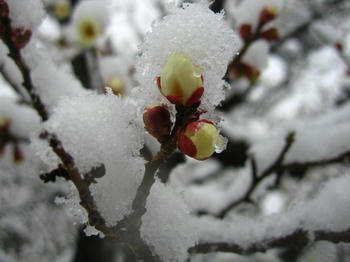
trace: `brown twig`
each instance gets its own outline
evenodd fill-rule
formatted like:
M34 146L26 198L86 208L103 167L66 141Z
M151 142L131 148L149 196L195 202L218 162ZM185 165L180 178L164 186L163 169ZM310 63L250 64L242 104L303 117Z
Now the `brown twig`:
M247 40L244 44L244 45L237 55L236 55L234 59L229 65L225 74L224 80L225 79L229 79L229 75L232 69L238 65L241 61L243 57L248 50L251 45L258 39L262 29L263 29L264 24L259 24L256 29L255 32L252 37Z
M281 152L275 161L269 166L259 175L257 172L256 163L254 158L251 158L252 177L252 181L249 187L245 193L239 198L230 203L215 216L219 218L224 218L228 213L231 210L240 204L245 202L252 203L251 197L255 190L260 184L263 181L272 174L276 174L276 180L280 180L282 175L287 171L297 170L323 166L343 162L350 157L350 151L346 151L342 153L337 156L327 159L305 162L301 162L283 163L286 155L289 151L294 141L294 131L286 137L286 142ZM209 213L206 211L201 210L197 212L200 215L204 215Z
M2 39L5 44L8 48L9 52L8 56L12 59L17 66L20 71L23 78L23 86L29 94L33 108L37 111L43 122L48 119L48 114L46 109L39 96L35 92L34 87L30 73L29 69L25 63L20 53L20 48L16 46L12 39L13 33L11 26L11 20L7 17L0 17L0 21L3 26L5 30L3 36L2 34Z
M194 253L226 252L232 252L238 254L244 255L251 254L258 252L265 252L268 250L275 248L284 248L292 245L296 246L300 249L304 248L308 245L313 242L320 241L328 241L334 243L350 243L350 229L344 231L338 232L324 231L320 230L312 232L314 237L312 240L309 236L310 232L306 230L302 229L298 229L291 233L280 237L270 239L260 240L251 244L246 247L240 246L239 244L222 242L214 242L200 243L193 247L189 249L189 252Z
M295 133L291 131L291 133L287 135L285 145L276 160L259 175L257 173L256 163L254 158L251 158L252 176L252 182L250 186L244 195L238 199L227 205L216 217L223 218L228 214L228 212L238 205L243 202L251 202L251 196L252 194L258 186L265 178L278 171L282 168L283 162L286 155L293 144L294 140Z

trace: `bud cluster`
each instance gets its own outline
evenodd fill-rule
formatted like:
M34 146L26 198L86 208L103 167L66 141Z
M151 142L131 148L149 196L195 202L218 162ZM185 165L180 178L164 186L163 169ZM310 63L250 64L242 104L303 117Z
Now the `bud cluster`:
M279 32L277 28L273 26L265 27L278 16L278 8L273 5L263 7L259 15L257 26L255 30L253 25L248 23L244 23L240 25L239 30L239 34L245 45L246 51L251 44L256 41L260 39L269 42L274 42L279 40ZM240 77L246 77L249 81L253 83L257 81L260 75L260 71L255 65L249 64L243 62L239 62L232 68L231 72L233 76Z
M172 104L176 105L177 115L175 125L171 120L171 115L166 105L154 105L147 108L143 116L145 127L149 134L156 138L162 145L172 139L176 139L176 145L181 152L198 160L204 160L210 157L216 150L217 144L221 144L221 138L217 129L213 123L205 119L199 120L201 113L198 109L204 90L204 80L201 69L193 64L187 54L183 53L173 53L168 57L168 61L163 68L161 74L157 79L158 88L161 94Z

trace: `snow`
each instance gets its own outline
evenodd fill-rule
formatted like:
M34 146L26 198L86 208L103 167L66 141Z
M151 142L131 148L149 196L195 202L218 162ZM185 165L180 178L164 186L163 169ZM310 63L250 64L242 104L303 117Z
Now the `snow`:
M253 43L248 50L244 55L242 59L242 62L255 67L260 71L264 69L267 65L268 64L268 60L269 44L264 40L258 40Z
M236 243L244 248L254 243L258 243L267 240L281 237L301 229L309 231L310 235L310 239L312 239L312 232L319 230L338 232L346 230L350 227L350 222L346 219L350 214L349 204L350 194L347 189L350 185L350 179L348 174L339 178L333 179L326 183L319 193L310 201L302 201L295 203L286 211L278 214L263 216L258 218L232 214L229 220L222 221L207 217L199 218L197 223L200 234L200 241L221 242Z
M0 96L0 116L8 117L11 123L10 127L10 131L18 136L22 137L26 137L32 132L36 129L39 124L39 118L36 112L30 107L26 105L20 105L16 103L16 99L12 96L11 97L7 96Z
M75 6L72 17L73 21L74 24L79 23L80 20L85 18L94 19L96 19L99 23L104 29L109 21L108 12L107 10L111 2L107 1L93 0L84 0L86 1L81 1Z
M45 13L42 2L39 0L26 0L25 4L23 4L23 0L8 0L7 2L10 10L10 14L11 22L12 26L17 27L22 27L33 30L37 28L41 22L42 18L43 18Z
M175 52L185 52L190 58L192 63L202 69L204 80L204 94L202 98L202 107L208 110L212 110L224 97L223 83L222 78L225 74L228 63L238 49L238 41L236 35L223 20L223 14L215 14L209 9L207 1L202 1L197 4L185 4L183 8L172 8L169 15L153 25L152 29L146 36L144 41L140 47L140 55L137 62L136 69L137 70L136 77L140 85L135 92L143 108L151 103L167 103L166 99L162 97L156 85L156 77L160 75L162 69L170 55Z
M296 132L295 141L286 156L284 163L295 163L311 162L319 160L324 160L334 158L345 152L350 150L350 140L348 134L350 130L350 106L347 105L337 110L331 111L323 116L316 118L312 121L308 120L302 121L298 123L294 123L294 127L290 126L286 126L278 131L273 135L257 143L252 147L251 151L257 159L259 170L262 170L269 165L277 158L285 143L284 141L288 131L294 130Z
M23 56L27 64L31 69L31 75L35 89L34 91L39 95L50 114L54 108L62 97L70 96L70 97L88 93L82 86L80 82L69 72L63 70L55 64L51 56L46 49L37 45L34 41L30 43L22 50Z
M282 9L284 2L283 0L252 0L250 1L227 1L225 7L228 13L232 17L235 22L235 26L238 27L244 24L250 24L254 29L257 26L261 12L264 8L272 6L280 10Z
M98 183L90 187L99 210L110 226L115 224L131 211L131 205L144 171L144 162L139 156L139 151L143 144L142 137L143 129L135 124L135 113L133 107L127 105L116 96L96 95L91 94L62 99L54 111L48 122L44 124L42 128L57 135L62 142L65 150L73 156L76 165L82 174L88 172L92 167L96 167L103 163L106 170L105 176L98 179ZM57 165L58 160L45 141L38 141L33 145L43 160L49 167L53 168Z
M164 261L175 262L185 261L188 256L187 249L192 246L197 242L198 238L196 230L194 230L195 220L189 213L189 209L184 202L179 192L174 191L171 187L166 186L159 181L156 181L152 188L146 204L147 211L142 218L142 222L140 230L141 236L149 245L153 247L156 254Z

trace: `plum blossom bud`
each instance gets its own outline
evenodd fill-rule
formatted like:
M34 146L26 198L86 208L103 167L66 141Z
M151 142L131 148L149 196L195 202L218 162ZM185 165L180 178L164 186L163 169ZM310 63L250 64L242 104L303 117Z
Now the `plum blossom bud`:
M178 105L183 105L187 107L191 106L195 103L199 102L204 90L203 86L203 82L202 69L192 64L187 54L183 53L174 53L169 56L168 60L162 71L161 76L157 78L158 87L161 93L172 103Z
M4 0L0 0L0 16L1 18L6 17L8 17L9 13L9 9L7 4Z
M150 134L154 137L161 143L163 142L166 137L170 135L172 123L170 118L170 114L166 106L162 105L154 105L152 106L147 108L145 113L143 115L143 119L145 126L145 128L148 132Z
M123 81L118 77L114 76L115 77L110 78L106 84L107 87L110 87L114 95L118 95L123 98L125 95L125 90ZM105 86L103 89L104 94L105 93L107 93L107 90Z
M251 40L252 34L252 26L249 24L244 24L240 26L239 31L241 37L245 42L249 40L250 38Z
M61 20L65 19L70 15L71 9L71 5L69 0L59 0L55 3L54 8L54 10L53 10L56 17Z
M276 6L272 5L271 6L265 7L261 12L259 19L259 24L262 25L263 25L273 20L277 17L278 13L278 8Z
M206 160L215 152L218 145L222 144L222 141L218 131L213 123L207 120L200 120L198 121L192 122L186 126L186 128L179 131L178 138L178 149L185 154L198 160Z
M255 67L254 66L243 63L241 63L234 67L233 66L231 73L236 77L246 77L251 83L255 83L259 78L260 74L259 70Z
M12 30L12 40L15 46L20 49L20 48L24 48L29 41L31 37L32 34L31 30L27 29L19 28L17 28Z
M273 27L273 28L268 29L260 33L259 37L266 40L270 42L274 42L279 40L280 39L279 34L279 32L277 28Z

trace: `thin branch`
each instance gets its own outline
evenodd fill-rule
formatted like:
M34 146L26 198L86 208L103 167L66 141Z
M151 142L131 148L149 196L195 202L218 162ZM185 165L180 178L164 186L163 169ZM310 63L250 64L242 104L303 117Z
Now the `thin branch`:
M264 179L272 174L277 170L281 168L285 157L292 145L294 141L295 132L291 132L291 133L287 135L285 145L276 160L259 175L257 175L256 163L253 157L251 161L252 169L252 175L253 179L251 185L243 196L229 204L216 216L220 218L224 218L232 209L238 205L243 202L250 202L251 196L252 194L258 186Z
M345 161L350 158L350 151L346 151L342 153L337 156L327 159L311 161L307 162L295 162L283 164L286 155L289 151L294 141L294 131L286 137L286 142L281 152L274 162L268 167L259 175L257 173L256 165L254 157L251 159L252 175L252 181L249 187L245 193L239 198L230 203L220 212L214 216L219 218L223 218L234 208L240 204L244 202L251 203L251 197L257 187L268 177L273 174L277 174L277 180L280 180L282 175L287 171L317 167L319 167L337 163L341 163ZM209 212L201 210L197 212L200 215L205 215Z
M225 79L229 79L229 75L232 69L240 63L243 57L248 50L251 45L258 39L264 24L259 24L254 34L250 39L246 41L243 47L239 52L237 56L235 56L234 60L230 63L225 74L224 80Z
M10 19L6 17L2 17L0 20L1 24L4 26L5 30L4 34L2 35L2 39L5 44L8 48L9 52L8 56L12 59L17 66L21 73L23 78L23 85L26 90L30 96L33 108L37 111L42 120L45 121L48 119L48 114L46 109L39 96L35 92L34 87L30 73L29 69L25 63L20 53L20 48L16 46L12 39L13 37L13 31L11 27L11 23Z
M320 230L311 232L315 238L311 239L309 238L310 232L303 229L299 229L291 233L277 238L261 240L254 242L248 246L242 246L238 244L232 243L220 242L216 242L200 243L193 247L189 249L189 252L194 253L200 253L223 252L232 252L238 254L244 255L251 254L258 252L265 252L268 250L275 248L285 248L292 245L296 246L300 249L304 248L308 245L314 242L319 241L328 241L334 243L350 243L350 229L343 231L339 232L323 231Z

